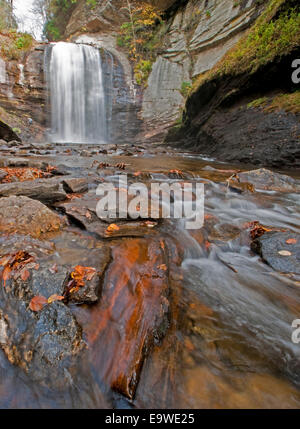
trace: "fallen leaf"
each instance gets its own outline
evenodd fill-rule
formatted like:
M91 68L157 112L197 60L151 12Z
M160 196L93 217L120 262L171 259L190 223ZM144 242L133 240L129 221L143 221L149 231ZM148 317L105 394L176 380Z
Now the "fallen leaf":
M50 269L49 267L49 271L54 274L55 273L59 272L58 271L57 264L55 263Z
M110 224L107 228L107 232L111 232L118 231L120 228L115 224Z
M23 281L27 281L30 276L30 272L26 269L23 269L21 274L21 278Z
M286 242L288 244L296 244L298 240L293 238L289 239L287 239Z
M90 212L88 211L86 211L85 217L89 219L93 218L92 217Z
M211 243L209 241L205 241L205 249L207 250L211 247Z
M280 250L282 251L278 251L278 254L282 256L290 256L293 254L289 251L285 250Z
M48 303L48 300L43 296L35 296L30 302L29 307L32 311L37 312L42 310L44 306Z
M167 269L167 268L166 264L162 264L157 267L160 269L166 271Z
M7 279L8 281L11 275L11 268L8 266L6 266L3 271L2 273L3 285L5 287Z
M56 301L61 301L65 299L64 296L59 295L55 294L54 294L50 296L47 301L48 303L49 304L50 304Z

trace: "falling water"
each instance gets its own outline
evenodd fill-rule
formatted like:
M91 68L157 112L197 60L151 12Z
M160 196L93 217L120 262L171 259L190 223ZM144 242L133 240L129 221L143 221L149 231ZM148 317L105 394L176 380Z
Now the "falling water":
M6 66L4 60L3 61L0 57L0 84L4 84L7 83L6 74Z
M50 91L51 115L51 141L62 142L89 143L98 143L107 141L107 127L105 97L100 51L93 47L86 45L61 42L52 45L48 75Z

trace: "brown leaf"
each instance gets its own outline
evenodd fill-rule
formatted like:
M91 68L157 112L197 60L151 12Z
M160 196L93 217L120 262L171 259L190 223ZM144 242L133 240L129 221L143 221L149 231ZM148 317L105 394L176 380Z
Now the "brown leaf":
M30 276L30 272L26 269L23 269L21 273L21 278L23 281L27 281Z
M29 307L32 311L37 312L42 310L44 306L48 303L48 300L43 296L35 296L30 302Z
M8 266L6 266L3 271L2 274L3 284L4 288L6 285L6 281L9 280L9 279L11 275L11 268Z
M85 213L86 218L91 219L92 217L90 212L88 211L86 211L86 215Z
M288 244L296 244L298 240L293 238L289 239L287 239L286 242Z

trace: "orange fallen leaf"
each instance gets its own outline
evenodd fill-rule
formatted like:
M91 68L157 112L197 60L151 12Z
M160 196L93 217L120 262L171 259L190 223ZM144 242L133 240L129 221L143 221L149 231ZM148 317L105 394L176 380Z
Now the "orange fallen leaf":
M54 294L50 296L47 301L48 303L49 304L50 304L56 301L60 301L64 300L64 296L59 295L55 294Z
M166 264L162 264L158 266L158 268L163 270L166 271L167 269L167 268Z
M205 241L205 249L207 250L211 247L211 243L209 241Z
M32 311L37 312L42 310L44 306L48 303L48 300L43 296L35 296L30 302L29 307Z
M107 228L107 232L111 232L118 231L120 228L115 224L110 224Z
M89 219L93 218L92 217L90 212L88 211L86 211L85 217Z
M287 239L286 242L288 244L296 244L298 240L293 238L289 239Z

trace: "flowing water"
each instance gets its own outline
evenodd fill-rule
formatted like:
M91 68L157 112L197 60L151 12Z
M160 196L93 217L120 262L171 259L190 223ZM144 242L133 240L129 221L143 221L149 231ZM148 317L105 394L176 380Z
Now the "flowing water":
M95 143L105 142L107 139L107 128L106 107L101 58L99 49L86 45L60 42L51 46L48 75L48 83L50 90L51 118L51 139L56 142Z
M245 223L257 220L266 225L298 232L300 224L300 204L297 194L270 192L240 193L232 192L226 185L225 179L231 175L231 166L222 166L195 158L177 157L173 154L148 157L146 150L144 155L129 158L115 155L114 162L128 162L132 170L151 173L151 180L170 182L167 172L171 169L182 169L191 180L205 182L205 210L206 222L203 228L193 231L184 229L181 221L166 220L159 229L159 235L172 250L169 264L180 254L178 272L174 267L170 287L170 325L162 342L154 346L144 363L134 399L129 401L113 392L105 382L116 362L121 364L126 356L116 353L118 341L122 341L123 329L113 313L105 319L107 332L118 332L105 343L105 333L97 334L99 324L103 322L104 304L102 299L94 306L73 306L72 309L83 329L84 337L88 345L88 356L83 366L79 369L76 383L66 392L45 391L25 377L22 371L10 365L0 353L0 370L2 374L0 386L0 406L69 407L222 408L239 408L300 407L300 346L292 342L292 321L300 317L300 301L299 286L288 277L274 271L250 250L249 230L245 229ZM79 262L88 266L92 264L95 249L100 245L100 240L73 226L53 238L60 264ZM79 156L56 156L56 161L87 172L91 162ZM131 260L121 253L119 263L134 283L136 272L130 270ZM102 296L108 296L116 285L105 282ZM107 180L116 181L116 176L105 176ZM135 248L136 242L132 239L126 239ZM110 242L112 249L121 243ZM103 358L106 367L103 373ZM151 307L147 313L151 318ZM119 317L123 316L119 307Z
M0 57L0 84L4 84L7 83L6 70L6 66L4 60L3 61Z

